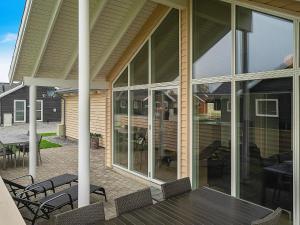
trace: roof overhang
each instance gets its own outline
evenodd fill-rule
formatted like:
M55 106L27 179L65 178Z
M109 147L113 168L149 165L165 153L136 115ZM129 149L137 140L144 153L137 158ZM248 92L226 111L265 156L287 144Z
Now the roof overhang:
M10 82L17 81L23 81L25 85L53 86L64 88L77 88L78 84L78 1L70 0L49 0L45 1L37 0L27 0L10 69L9 76ZM90 66L91 88L99 88L104 89L108 87L106 79L108 75L132 41L149 18L159 7L171 7L181 9L187 7L188 0L90 0Z

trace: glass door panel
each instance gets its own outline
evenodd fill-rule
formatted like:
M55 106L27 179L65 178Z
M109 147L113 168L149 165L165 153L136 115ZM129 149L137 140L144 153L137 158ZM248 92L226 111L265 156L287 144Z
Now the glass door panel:
M131 91L131 120L131 133L130 137L131 145L131 158L132 156L131 164L132 164L130 169L134 171L142 174L148 176L148 97L148 89L143 90L135 90Z
M293 151L292 138L293 134L292 129L292 98L293 86L291 78L278 78L276 79L254 80L237 82L236 88L237 102L236 106L238 119L237 122L237 146L240 156L240 198L274 209L280 207L289 212L293 212ZM289 224L289 216L283 215L283 220L280 224Z
M128 167L128 91L117 91L119 92L114 92L113 99L114 108L113 125L114 123L113 130L113 136L114 138L113 143L114 147L113 162L116 164L126 168Z
M153 112L152 119L153 117L152 125L153 129L152 140L153 162L153 178L158 180L165 181L165 182L177 179L177 166L178 136L178 92L177 88L175 89L153 90L152 95L152 114Z

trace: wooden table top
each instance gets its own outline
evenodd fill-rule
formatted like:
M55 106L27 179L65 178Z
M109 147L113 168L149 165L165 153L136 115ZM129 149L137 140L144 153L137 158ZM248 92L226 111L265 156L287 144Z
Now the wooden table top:
M178 224L185 225L192 224L215 225L250 225L252 221L262 218L272 212L272 210L247 202L213 190L208 188L202 188L158 203L148 207L143 208L124 214L120 216L104 222L103 224L110 224L122 225L126 224L137 225L147 224L166 225L174 225Z

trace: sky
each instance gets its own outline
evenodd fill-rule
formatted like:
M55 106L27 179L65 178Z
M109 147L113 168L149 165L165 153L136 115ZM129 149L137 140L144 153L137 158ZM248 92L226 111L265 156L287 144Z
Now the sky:
M0 12L1 16L0 17L0 82L8 82L8 75L12 57L14 51L15 43L17 38L18 32L22 17L25 3L25 0L0 0Z

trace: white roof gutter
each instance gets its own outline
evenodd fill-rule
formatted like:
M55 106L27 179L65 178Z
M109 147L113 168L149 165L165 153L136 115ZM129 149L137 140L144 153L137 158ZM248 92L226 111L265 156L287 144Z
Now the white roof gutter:
M7 95L8 95L24 87L24 84L23 83L19 85L1 94L0 95L0 99Z
M13 81L16 65L18 61L19 55L21 48L23 40L24 35L26 30L27 24L29 17L33 0L26 0L26 3L25 8L23 14L21 25L19 29L18 36L15 46L14 52L11 63L9 73L9 80L10 84L14 81L14 79Z

